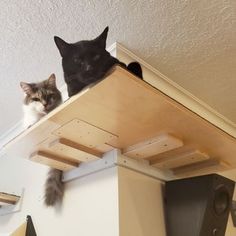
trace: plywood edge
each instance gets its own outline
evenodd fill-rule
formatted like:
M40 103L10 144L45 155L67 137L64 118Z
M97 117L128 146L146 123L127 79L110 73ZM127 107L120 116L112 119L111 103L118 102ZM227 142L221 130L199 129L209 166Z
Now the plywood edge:
M20 200L20 196L15 195L3 192L0 192L0 206L2 202L3 203L14 205Z
M74 162L70 160L64 159L63 158L44 151L38 151L33 153L32 153L30 157L30 160L46 165L51 167L57 169L64 171L72 169L78 167L79 163L78 162Z

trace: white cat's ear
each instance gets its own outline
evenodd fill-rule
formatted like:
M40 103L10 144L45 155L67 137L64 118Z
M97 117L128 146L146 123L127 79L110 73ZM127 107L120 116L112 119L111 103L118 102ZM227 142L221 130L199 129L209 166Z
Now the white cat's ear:
M106 42L109 28L108 25L101 34L95 39L94 40L96 43L97 44L101 47L105 49L106 47Z
M68 50L68 49L70 46L70 44L69 44L60 38L56 36L54 36L54 40L57 47L58 48L61 55L63 57L67 54Z
M20 82L20 85L25 94L28 95L32 94L33 90L32 92L32 86L31 88L30 84L24 82Z
M54 73L52 74L51 74L47 81L48 85L55 87L56 87L56 77Z

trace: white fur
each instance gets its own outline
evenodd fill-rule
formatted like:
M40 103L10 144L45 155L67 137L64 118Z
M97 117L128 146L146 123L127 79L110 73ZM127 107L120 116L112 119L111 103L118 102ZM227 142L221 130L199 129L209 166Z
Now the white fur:
M23 124L25 129L32 125L42 118L42 117L46 115L46 112L44 111L44 107L41 102L38 102L34 101L27 105L23 105L23 109L24 115Z

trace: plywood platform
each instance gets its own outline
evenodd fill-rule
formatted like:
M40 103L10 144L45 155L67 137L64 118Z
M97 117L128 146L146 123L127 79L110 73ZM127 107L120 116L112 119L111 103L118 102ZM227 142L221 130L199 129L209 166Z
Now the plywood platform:
M120 67L116 67L112 73L106 78L94 86L71 98L37 123L10 142L4 147L9 156L18 156L24 158L31 158L33 153L45 153L45 158L34 156L34 160L44 163L45 159L51 156L64 159L78 166L80 162L91 161L101 158L102 154L115 148L124 150L125 155L135 158L146 158L154 167L174 169L185 166L184 170L188 173L186 166L190 165L190 169L195 163L206 161L225 163L224 169L236 168L236 138L227 133L199 116L150 85L134 76ZM196 152L205 154L201 155L186 155L187 152L191 153ZM170 163L171 157L175 158L174 165ZM165 157L169 164L164 166ZM158 160L161 160L162 165L158 165ZM82 155L86 152L87 157Z

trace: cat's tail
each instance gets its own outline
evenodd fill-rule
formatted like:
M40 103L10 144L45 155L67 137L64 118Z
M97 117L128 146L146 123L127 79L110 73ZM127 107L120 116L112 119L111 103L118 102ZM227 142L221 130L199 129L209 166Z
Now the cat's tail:
M128 64L127 69L134 74L140 78L143 79L142 69L140 64L137 62L132 62Z
M62 182L62 171L60 170L54 169L50 169L49 173L48 171L48 176L45 185L45 192L44 201L46 206L54 206L56 203L60 203L62 201L64 192L64 186Z

